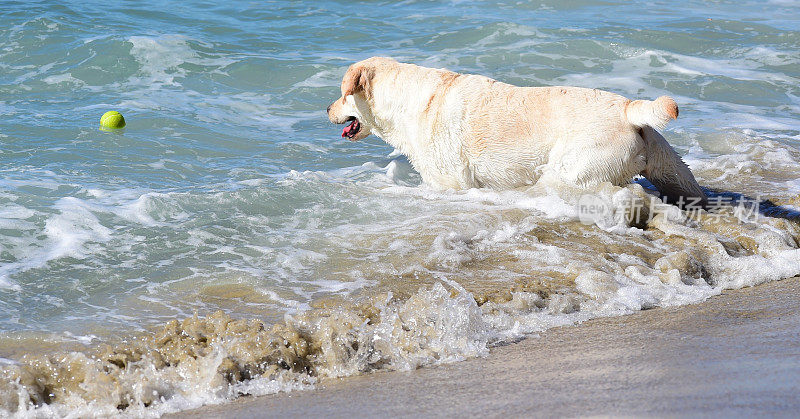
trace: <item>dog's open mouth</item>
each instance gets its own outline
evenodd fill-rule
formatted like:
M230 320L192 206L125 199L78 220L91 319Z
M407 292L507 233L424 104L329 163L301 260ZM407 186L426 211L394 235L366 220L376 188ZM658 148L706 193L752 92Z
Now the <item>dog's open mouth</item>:
M345 123L350 122L349 125L344 128L342 132L342 137L347 139L353 140L355 136L359 133L361 129L361 125L358 119L352 116L345 121Z

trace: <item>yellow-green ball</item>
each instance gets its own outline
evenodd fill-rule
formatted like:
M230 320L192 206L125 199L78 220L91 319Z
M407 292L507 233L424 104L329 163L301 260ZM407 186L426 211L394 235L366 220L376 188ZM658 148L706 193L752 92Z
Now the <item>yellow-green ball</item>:
M100 122L101 127L115 129L123 128L126 125L124 117L119 112L115 111L108 111L102 115Z

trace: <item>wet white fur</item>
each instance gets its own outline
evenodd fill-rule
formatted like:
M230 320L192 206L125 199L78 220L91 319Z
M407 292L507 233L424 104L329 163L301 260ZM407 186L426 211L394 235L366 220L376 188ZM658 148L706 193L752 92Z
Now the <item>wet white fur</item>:
M444 70L427 68L383 58L372 58L353 65L347 72L362 71L361 83L367 78L366 88L348 94L347 77L342 86L344 97L331 106L330 120L340 123L348 116L357 116L363 127L357 139L373 133L406 155L426 183L438 188L491 187L497 189L515 188L540 181L559 182L581 187L607 181L619 185L627 183L637 174L643 174L667 196L704 196L689 170L654 127L663 127L678 112L673 100L664 96L655 101L631 101L621 96L600 90L571 87L517 87L477 75L460 75Z

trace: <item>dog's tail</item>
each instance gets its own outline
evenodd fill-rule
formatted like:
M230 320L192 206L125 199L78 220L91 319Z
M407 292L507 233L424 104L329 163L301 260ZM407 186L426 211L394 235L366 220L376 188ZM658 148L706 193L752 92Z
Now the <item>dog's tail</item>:
M640 128L648 126L658 129L663 129L669 121L678 117L678 108L676 102L670 97L666 96L662 96L653 101L645 100L637 100L630 102L626 105L625 112L627 119L631 124Z
M706 195L699 185L688 167L678 155L663 136L650 125L643 125L640 131L641 136L645 143L646 151L646 168L641 174L657 187L660 192L669 204L674 204L689 209L706 208L708 204Z

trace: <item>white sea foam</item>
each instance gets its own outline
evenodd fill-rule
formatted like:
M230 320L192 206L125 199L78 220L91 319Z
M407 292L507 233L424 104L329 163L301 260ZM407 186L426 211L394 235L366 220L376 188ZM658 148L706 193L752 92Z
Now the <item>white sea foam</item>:
M111 230L101 224L97 218L84 206L80 200L73 198L62 198L57 202L55 208L60 212L48 218L42 232L47 238L45 247L33 251L16 262L5 264L0 268L0 280L10 284L9 276L28 270L41 267L51 261L66 257L81 259L94 252L98 244L109 240L111 236Z
M500 342L553 327L572 324L599 316L619 315L647 308L699 302L728 288L737 288L800 273L800 249L777 250L770 256L749 256L737 258L721 253L714 257L724 259L715 267L723 270L718 284L710 285L699 278L682 279L677 271L656 272L637 257L623 254L618 261L629 266L613 273L589 269L583 270L575 281L577 293L557 295L544 299L536 293L516 292L507 302L488 302L478 307L471 294L458 284L445 278L401 303L379 302L375 305L380 311L380 321L372 325L352 323L351 313L338 313L322 328L315 317L287 321L300 329L317 330L328 360L316 370L319 375L332 377L356 374L386 361L395 369L412 369L432 363L451 362L468 357L485 355L491 342ZM263 394L309 388L316 380L304 375L280 375L276 378L247 380L230 386L219 383L216 372L231 349L221 344L207 355L186 367L178 374L190 374L189 387L173 381L172 371L144 370L150 377L144 386L161 395L161 401L146 409L138 404L127 410L126 414L153 415L226 401L240 394ZM102 404L84 404L79 398L67 402L75 405L43 406L30 414L50 414L63 412L114 413ZM534 252L527 256L533 260L547 260L549 265L560 265L574 255L565 249L542 244L542 253ZM525 233L506 225L494 233L478 233L478 239L497 244L513 240L516 234ZM350 340L339 342L335 330L344 325L348 338L359 343L358 350L346 355L339 346ZM693 229L669 223L659 227L672 226L671 234L682 234L682 229L696 233ZM324 327L335 327L329 331Z
M69 73L65 73L61 74L44 77L42 81L48 84L56 84L65 83L74 85L78 86L82 86L86 84L85 82L74 77Z
M141 72L145 75L143 79L138 79L137 82L151 84L155 87L175 84L175 77L179 77L185 74L185 70L181 69L179 66L198 55L188 46L186 37L175 35L163 35L156 38L141 36L132 36L127 40L132 44L131 53L141 64Z
M315 205L297 210L279 234L294 237L288 248L250 247L274 261L267 272L292 283L292 300L267 289L266 296L299 315L286 321L302 330L316 330L324 355L315 374L325 377L357 374L377 368L410 369L425 365L484 355L492 344L599 316L620 315L648 308L700 302L726 289L743 287L800 274L800 250L793 248L791 232L780 229L778 224L749 225L740 231L736 221L727 220L731 233L702 230L682 216L665 212L650 226L682 245L655 239L613 217L607 226L578 228L574 197L570 191L436 191L424 186L403 185L398 171L408 164L402 159L327 172L292 171L276 183L297 193L336 197L337 208ZM241 394L258 394L309 388L316 380L305 374L246 380L229 385L220 381L217 371L230 350L223 345L183 369L172 371L143 367L140 376L129 376L130 383L160 396L149 408L138 401L125 414L152 415L230 400ZM152 227L160 226L144 203L159 197L171 201L181 197L126 192L126 199L108 191L90 190L93 200L65 199L57 203L63 214L52 222L68 245L56 245L59 254L85 257L92 242L108 240L109 229L100 228L98 237L86 235L100 223L95 213L120 213L126 220ZM317 318L307 304L295 299L343 293L347 295L387 283L398 276L430 282L406 298L374 303L381 321L369 321L345 307ZM796 167L796 155L776 141L766 140L759 143L734 143L729 146L744 159L763 159L775 168ZM55 405L44 405L25 414L116 414L116 404L90 403L76 395ZM219 233L193 228L186 243L197 248L214 247L208 254L240 254L234 244L218 245ZM700 153L690 163L702 175L721 168L732 175L743 170L735 161ZM490 277L498 291L510 290L508 297L475 303L484 298L448 279L464 283ZM354 206L375 219L366 224L350 223L328 228L325 218ZM625 198L640 193L640 187L602 187L595 191L621 209ZM265 185L264 181L235 190L210 194L206 199L228 204ZM512 287L531 278L552 278L560 286L546 292ZM758 243L751 254L731 250L729 241L741 233ZM153 288L153 294L138 297L142 302L165 304L158 292L169 292L174 283ZM99 364L72 354L70 361L94 371ZM240 269L232 262L215 265L231 273ZM152 400L141 391L135 400ZM16 386L13 391L24 396L26 390ZM12 207L7 213L24 216ZM118 205L132 213L111 209ZM343 192L354 187L356 194ZM322 236L312 234L325 228Z

